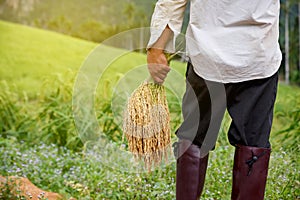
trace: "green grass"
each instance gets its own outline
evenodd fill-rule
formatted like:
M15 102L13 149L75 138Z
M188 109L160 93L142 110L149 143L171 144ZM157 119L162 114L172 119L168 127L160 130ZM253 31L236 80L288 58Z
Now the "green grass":
M43 83L44 79L56 73L66 74L70 70L77 70L80 66L86 56L97 44L73 38L56 33L42 30L20 25L0 21L0 46L0 80L6 80L10 85L14 85L21 91L23 90L29 93L34 93L39 92Z
M154 171L150 174L144 173L132 173L113 170L102 162L98 160L90 159L82 154L73 152L63 147L58 148L56 145L46 145L41 143L30 148L24 143L20 143L11 139L2 140L0 147L0 151L3 152L0 156L0 174L5 175L13 175L24 176L28 178L35 184L43 189L58 192L64 195L67 199L72 196L78 199L134 199L138 200L143 199L175 199L175 162L169 165ZM299 167L295 161L292 154L284 151L272 152L267 186L265 197L266 200L275 200L279 199L286 200L295 199L299 198ZM221 146L211 153L208 167L203 195L203 199L230 199L231 183L231 171L233 155L233 148L229 146Z
M72 112L72 97L74 82L78 71L87 56L98 44L92 43L55 33L0 21L0 78L2 82L0 88L0 174L26 176L34 183L43 189L61 193L68 198L72 196L81 199L175 199L175 162L150 174L126 172L114 169L99 160L90 158L81 151L84 147L79 138L75 127ZM299 140L299 129L295 129L279 134L281 130L289 128L292 123L297 128L297 115L292 114L299 110L299 88L280 84L275 109L274 126L271 139L274 150L271 159L269 177L266 193L266 199L298 199L300 195L299 186L299 144L294 142ZM99 123L110 140L117 143L121 140L121 133L111 109L111 97L123 90L124 83L132 81L132 86L142 80L140 70L130 70L137 66L145 65L146 56L138 53L131 53L120 56L106 69L105 63L116 54L122 54L126 51L102 45L95 53L89 64L99 68L98 72L103 72L103 76L99 81L96 96L97 115ZM231 170L233 155L233 147L228 145L226 134L230 120L227 115L224 121L215 151L211 153L206 183L204 190L203 199L229 199L231 186ZM180 116L179 104L173 95L170 106L173 116ZM172 67L184 75L184 64L173 62ZM170 76L172 84L179 82L174 77ZM173 131L180 121L176 119Z
M54 75L59 74L63 76L70 76L69 71L77 72L87 57L98 44L56 33L17 24L9 23L4 21L0 21L0 59L0 80L8 82L9 85L14 85L20 91L25 91L30 94L34 94L40 91L45 80ZM111 64L108 71L104 74L104 79L115 80L121 73L125 73L132 68L137 66L144 65L146 60L145 55L134 53L129 53L119 58ZM103 69L107 67L100 64L106 62L104 59L108 58L116 52L121 53L125 51L109 47L103 47L98 60L92 60L92 65L96 65ZM183 72L182 65L175 63L176 68ZM111 73L116 71L119 73Z

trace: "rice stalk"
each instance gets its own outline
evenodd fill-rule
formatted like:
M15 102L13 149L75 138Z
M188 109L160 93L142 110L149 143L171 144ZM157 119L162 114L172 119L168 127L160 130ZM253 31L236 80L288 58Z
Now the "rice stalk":
M167 151L169 150L171 141L170 128L170 115L164 86L153 83L144 82L133 92L128 101L126 110L124 114L123 133L125 134L130 152L134 154L135 158L139 160L143 160L147 169L150 170L152 166L156 166L160 164L164 157L167 161Z

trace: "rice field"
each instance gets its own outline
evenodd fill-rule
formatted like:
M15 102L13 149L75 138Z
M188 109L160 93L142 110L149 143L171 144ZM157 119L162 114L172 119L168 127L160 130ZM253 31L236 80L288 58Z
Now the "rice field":
M175 160L153 170L151 173L129 170L131 166L126 166L130 161L126 155L123 158L119 147L128 148L123 140L122 128L120 124L120 120L116 115L116 105L123 105L118 95L118 91L131 91L140 80L136 80L126 89L124 82L128 82L130 77L137 77L141 68L133 68L145 64L145 55L134 52L123 56L113 63L111 67L104 71L95 91L95 117L108 145L113 145L119 151L109 151L115 148L103 148L91 155L89 143L83 141L74 120L72 101L77 74L84 60L97 44L80 40L55 33L36 29L0 21L0 140L0 175L6 176L10 175L27 177L35 184L42 189L60 193L67 199L73 197L77 199L175 199ZM300 169L299 146L300 88L293 86L287 86L280 82L275 110L273 130L271 134L272 152L265 199L300 200ZM230 199L231 183L231 171L234 149L227 142L226 134L230 121L227 114L224 118L215 150L211 153L208 168L206 182L203 194L203 199ZM176 95L170 86L167 92L171 121L172 140L176 139L173 134L180 121L180 103L178 99L184 89ZM107 57L122 50L104 46L102 57ZM173 62L174 68L179 74L184 75L184 63ZM0 199L7 199L5 189L1 188L0 193ZM176 75L172 75L169 82L174 82L178 80Z

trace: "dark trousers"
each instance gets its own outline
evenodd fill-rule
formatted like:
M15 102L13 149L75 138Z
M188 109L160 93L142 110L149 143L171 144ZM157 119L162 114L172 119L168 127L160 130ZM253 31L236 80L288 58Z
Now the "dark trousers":
M224 84L205 80L197 75L193 70L193 66L189 62L186 73L186 91L183 98L182 105L183 122L176 132L177 136L182 139L188 139L205 151L208 151L214 148L226 107L232 120L228 133L228 137L230 144L234 145L241 144L239 145L270 148L269 138L272 124L274 103L276 98L278 79L278 72L270 77L262 79L259 79L236 83L230 83Z

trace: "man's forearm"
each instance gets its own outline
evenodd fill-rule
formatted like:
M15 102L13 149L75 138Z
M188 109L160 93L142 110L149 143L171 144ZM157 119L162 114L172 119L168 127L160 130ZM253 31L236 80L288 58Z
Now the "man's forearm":
M159 38L158 39L150 48L151 49L164 50L167 43L171 38L172 40L173 34L173 33L171 29L170 29L168 25L166 27Z

